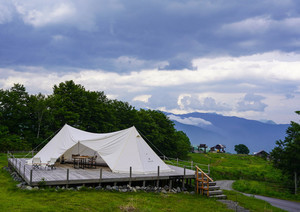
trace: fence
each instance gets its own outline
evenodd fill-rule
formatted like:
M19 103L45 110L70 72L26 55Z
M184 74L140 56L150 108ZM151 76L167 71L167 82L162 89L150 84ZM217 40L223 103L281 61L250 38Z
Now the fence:
M210 174L210 165L208 164L204 164L196 163L193 161L188 161L182 160L178 158L172 158L165 156L160 156L160 158L162 158L166 164L172 165L180 167L186 167L196 171L196 166L200 167L202 170L209 174Z

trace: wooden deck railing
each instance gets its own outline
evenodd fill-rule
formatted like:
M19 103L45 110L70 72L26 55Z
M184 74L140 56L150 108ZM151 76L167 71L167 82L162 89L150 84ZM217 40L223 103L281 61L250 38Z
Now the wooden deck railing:
M196 167L196 192L199 193L199 188L201 191L202 196L204 194L204 190L207 190L207 196L209 196L209 182L213 182L213 180L204 172L197 166ZM199 172L201 173L201 177L199 179ZM205 186L206 183L206 188ZM200 187L199 185L200 183Z

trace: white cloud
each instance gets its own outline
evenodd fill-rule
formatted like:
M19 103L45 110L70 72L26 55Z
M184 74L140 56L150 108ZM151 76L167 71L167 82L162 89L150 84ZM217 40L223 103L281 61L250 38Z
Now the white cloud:
M2 24L10 22L12 20L14 12L13 9L13 4L12 6L11 2L7 1L2 1L0 4L0 24Z
M123 6L116 0L112 1L100 0L96 1L96 0L83 1L77 0L66 0L62 1L58 0L46 0L42 1L36 0L27 1L17 0L13 0L14 4L17 11L25 23L31 25L35 27L44 27L50 25L64 25L76 27L80 30L93 31L97 29L97 25L98 17L105 16L109 14L113 14L123 9ZM106 30L109 31L110 30L108 25Z
M171 119L169 120L174 120L180 123L187 124L187 125L200 126L204 127L207 126L212 125L212 123L201 118L190 117L184 118L179 117L174 115L169 115L167 116Z
M296 33L300 33L299 25L300 23L300 18L298 17L290 17L280 20L274 20L269 16L259 16L257 17L253 17L232 23L223 25L220 30L222 32L226 32L230 35L236 35L236 33L248 33L257 35L260 34L266 33L266 32L274 29L279 30L284 30L290 32Z
M256 17L252 18L249 18L241 21L228 24L224 25L221 30L232 31L230 32L234 31L240 33L263 33L269 29L269 28L272 24L273 20L270 19L270 17Z
M42 92L48 94L52 92L53 85L68 80L73 80L77 83L82 84L86 89L103 91L113 97L130 102L135 106L148 107L153 109L164 108L170 112L183 113L196 111L201 112L221 112L225 115L235 115L243 117L257 117L257 119L270 119L280 123L289 121L291 116L284 117L286 107L280 104L289 104L289 110L294 111L299 104L300 60L300 54L290 54L278 52L269 53L240 57L201 58L193 60L194 70L164 70L152 69L122 73L109 72L102 70L68 69L59 73L39 67L17 67L13 69L0 68L0 88L9 89L15 83L23 83L30 93ZM255 94L254 96L262 96L266 99L250 99L245 94ZM280 106L282 111L273 117L274 111L278 111ZM295 97L287 99L287 95ZM58 35L57 40L63 39ZM272 113L272 117L267 116Z
M147 103L149 100L149 98L153 95L140 95L135 97L134 96L133 101L139 101Z

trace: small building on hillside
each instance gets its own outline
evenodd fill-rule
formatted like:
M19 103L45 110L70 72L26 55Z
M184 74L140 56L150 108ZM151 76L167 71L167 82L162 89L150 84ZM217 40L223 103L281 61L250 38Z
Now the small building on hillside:
M216 146L210 148L211 153L212 152L216 152L214 151L221 153L225 153L226 151L225 150L226 146L221 144L217 144Z
M197 146L191 146L191 152L194 153L206 153L206 150L208 146L205 144L201 144Z
M198 147L199 154L200 153L206 153L206 151L208 146L205 144L200 144Z
M258 152L253 152L255 153L252 155L257 156L264 158L269 159L270 154L263 150L262 150Z

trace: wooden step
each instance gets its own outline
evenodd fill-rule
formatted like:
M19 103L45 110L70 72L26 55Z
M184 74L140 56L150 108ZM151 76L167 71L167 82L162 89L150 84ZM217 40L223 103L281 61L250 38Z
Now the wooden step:
M216 186L216 182L209 182L209 186ZM208 184L205 182L202 184L205 186ZM199 183L200 183L200 182L199 181Z
M209 186L209 190L211 191L216 190L220 190L220 186ZM206 189L207 189L207 186L203 187Z
M219 195L223 194L223 191L221 190L212 190L214 191L209 191L209 196ZM207 193L207 192L205 189L204 192L205 196Z
M208 196L211 198L223 199L227 199L227 196L223 194L219 195Z

